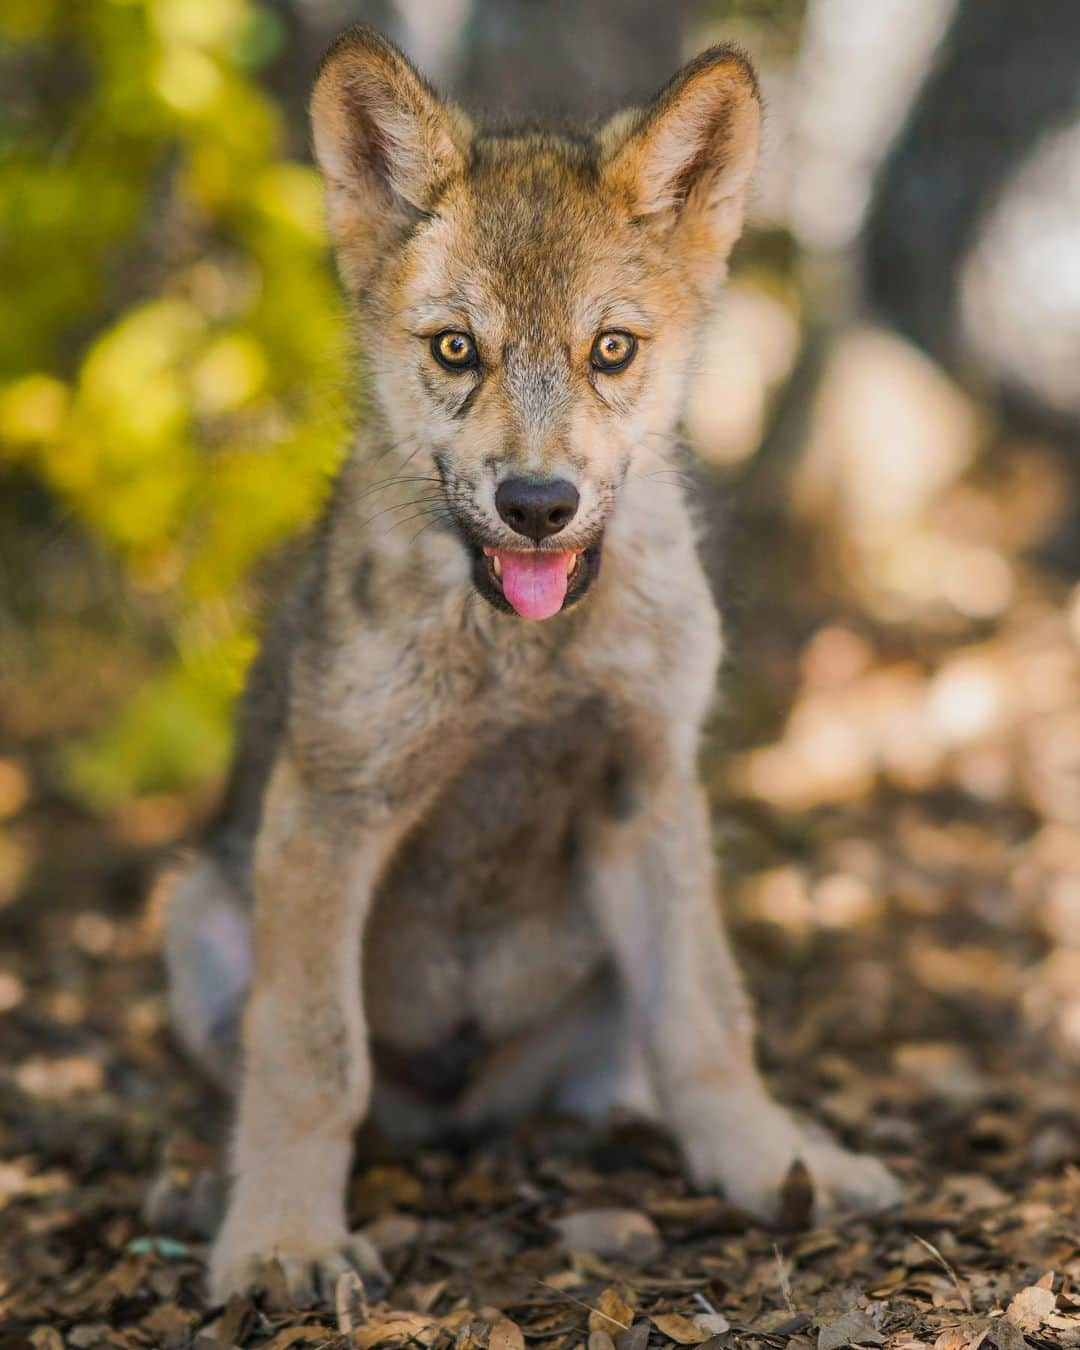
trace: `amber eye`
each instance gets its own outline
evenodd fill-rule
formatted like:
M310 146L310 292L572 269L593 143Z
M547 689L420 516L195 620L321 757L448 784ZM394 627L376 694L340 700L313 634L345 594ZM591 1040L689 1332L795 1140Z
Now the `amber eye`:
M615 373L627 367L633 359L637 350L637 340L630 333L620 330L609 330L599 334L595 340L591 352L591 362L594 368L605 373Z
M433 336L430 345L433 356L445 369L456 372L471 368L477 364L478 357L474 341L468 334L458 331L445 331Z

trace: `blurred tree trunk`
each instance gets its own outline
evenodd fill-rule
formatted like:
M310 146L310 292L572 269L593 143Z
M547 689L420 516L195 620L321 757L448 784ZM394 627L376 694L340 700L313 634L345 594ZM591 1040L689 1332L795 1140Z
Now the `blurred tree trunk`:
M590 119L610 113L618 107L648 100L672 75L682 59L682 39L689 0L498 0L476 0L466 33L464 58L456 82L456 95L469 107L505 119L538 118Z
M961 0L937 65L925 83L879 175L865 231L865 262L868 299L893 325L950 368L957 360L957 290L963 264L984 218L1017 168L1045 133L1071 120L1080 110L1080 1L1064 0Z
M1014 174L1043 137L1080 115L1080 0L961 0L939 62L925 83L905 125L880 172L865 231L865 272L869 304L954 373L969 375L959 329L959 290L964 264L982 225ZM1039 435L1063 450L1075 497L1080 495L1080 427L1074 417L1049 407L1034 392L1011 385L1006 378L998 392L1005 426ZM1074 515L1044 549L1044 557L1070 574L1080 573L1080 522Z

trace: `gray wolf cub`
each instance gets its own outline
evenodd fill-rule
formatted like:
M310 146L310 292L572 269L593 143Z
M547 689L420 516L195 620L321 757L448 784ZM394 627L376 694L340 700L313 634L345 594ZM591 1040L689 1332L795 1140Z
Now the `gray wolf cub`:
M692 1177L768 1220L791 1162L801 1158L812 1176L818 1213L890 1204L897 1187L882 1165L803 1128L769 1096L754 1064L752 1018L717 915L708 809L695 769L700 725L714 690L721 635L681 492L651 476L672 449L688 362L740 226L760 128L755 73L735 48L713 47L681 70L648 107L622 112L590 134L484 133L434 94L395 47L362 28L335 42L319 72L312 103L314 140L340 272L355 313L359 360L371 395L363 436L341 472L316 543L272 621L240 712L239 745L222 815L202 853L174 883L166 951L179 1035L238 1099L228 1212L212 1253L210 1283L217 1298L260 1284L267 1261L278 1259L292 1300L323 1296L344 1269L381 1274L374 1249L347 1230L343 1195L357 1122L369 1112L396 1139L507 1121L548 1102L596 1114L617 1102L660 1119L675 1135ZM429 528L399 524L422 511Z

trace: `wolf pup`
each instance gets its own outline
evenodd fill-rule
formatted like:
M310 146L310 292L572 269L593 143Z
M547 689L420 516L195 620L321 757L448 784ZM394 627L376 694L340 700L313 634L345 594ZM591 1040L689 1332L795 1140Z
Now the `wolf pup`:
M674 1133L693 1178L768 1220L791 1163L801 1159L812 1177L817 1214L889 1205L898 1192L885 1168L801 1126L770 1097L754 1064L754 1023L717 916L709 814L694 762L720 656L720 632L682 492L663 474L702 324L739 231L761 119L753 69L735 48L713 47L682 69L647 108L620 113L593 134L479 133L378 34L358 28L334 43L316 80L311 117L340 271L356 315L358 356L371 393L362 440L341 471L316 544L272 622L240 712L239 747L221 818L202 854L174 884L167 943L173 1013L186 1046L239 1097L227 1214L211 1255L210 1287L217 1299L260 1284L275 1259L294 1302L325 1296L343 1270L382 1275L375 1250L346 1227L344 1196L356 1124L368 1112L396 1140L511 1120L547 1102L597 1115L616 1102L657 1118Z

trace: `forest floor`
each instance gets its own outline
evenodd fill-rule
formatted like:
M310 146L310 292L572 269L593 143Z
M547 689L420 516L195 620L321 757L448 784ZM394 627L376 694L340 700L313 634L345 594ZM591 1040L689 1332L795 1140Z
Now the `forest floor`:
M370 1308L346 1280L335 1308L281 1314L252 1299L211 1308L203 1298L204 1243L151 1228L142 1216L146 1188L165 1163L173 1186L204 1185L219 1157L223 1108L170 1042L159 967L160 907L146 899L153 869L206 804L150 799L101 818L84 814L41 783L33 752L0 759L0 900L0 1347L327 1346L567 1350L657 1350L708 1343L709 1350L840 1350L849 1345L905 1350L1041 1350L1080 1345L1080 740L1077 663L1080 591L991 538L1010 585L981 617L881 615L840 589L817 588L780 552L768 578L746 565L760 538L736 540L731 566L742 578L728 710L718 721L708 759L730 924L761 1016L762 1059L778 1094L890 1163L907 1189L898 1212L828 1228L762 1229L718 1197L694 1195L664 1134L624 1120L596 1132L569 1120L541 1120L509 1137L397 1156L374 1140L362 1145L349 1194L351 1217L381 1247L394 1284ZM1023 505L1013 483L983 494L1009 520Z

